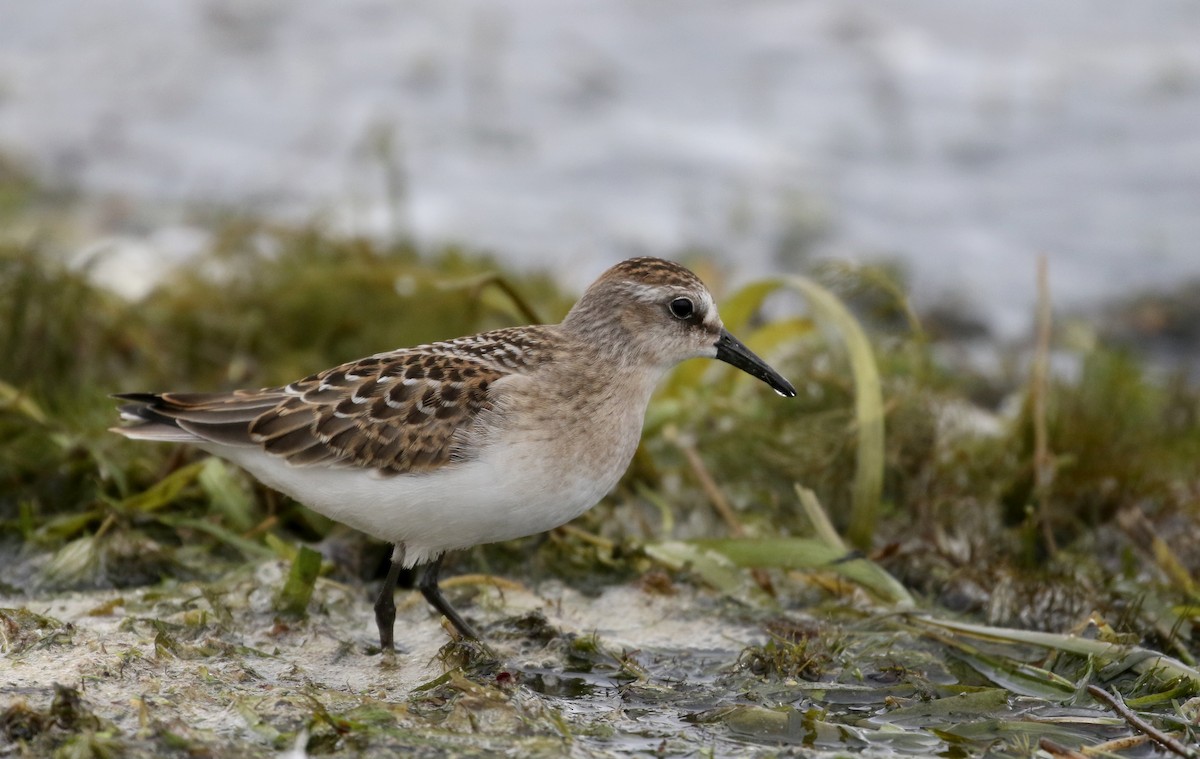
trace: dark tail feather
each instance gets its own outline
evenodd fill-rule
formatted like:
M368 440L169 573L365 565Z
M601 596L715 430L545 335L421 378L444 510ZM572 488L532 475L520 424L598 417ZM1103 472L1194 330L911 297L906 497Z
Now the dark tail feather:
M181 442L209 441L229 445L253 445L249 430L252 421L266 411L276 406L284 396L282 392L259 391L252 393L124 393L112 395L116 399L129 402L118 407L123 420L134 422L131 426L113 428L116 432L130 438Z

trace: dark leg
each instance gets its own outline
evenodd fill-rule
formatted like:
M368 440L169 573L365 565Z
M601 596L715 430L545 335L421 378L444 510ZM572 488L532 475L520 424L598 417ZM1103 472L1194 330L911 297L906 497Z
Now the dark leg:
M481 638L471 625L465 621L443 596L438 586L438 577L443 556L439 556L426 565L417 586L427 601L438 611L447 618L463 637L473 640L477 640Z
M394 594L398 576L401 571L404 552L403 546L398 544L393 549L392 562L383 586L376 600L374 607L382 652L394 651L394 626L396 611L394 600Z

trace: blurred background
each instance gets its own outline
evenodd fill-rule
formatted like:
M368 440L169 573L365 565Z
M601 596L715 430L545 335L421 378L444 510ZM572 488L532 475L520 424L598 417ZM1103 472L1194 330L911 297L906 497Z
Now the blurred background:
M459 243L491 251L516 268L547 268L576 290L617 259L635 254L678 255L698 251L722 261L734 284L827 258L889 262L904 274L917 302L963 309L1000 339L1029 339L1037 255L1048 254L1055 307L1074 310L1200 277L1200 5L1187 1L1070 0L1049 4L1026 0L870 2L859 0L659 0L647 2L416 0L198 0L164 3L153 0L4 0L0 30L0 155L44 186L78 194L76 244L84 255L103 251L110 278L136 295L152 281L156 264L184 260L211 243L204 214L244 213L376 238Z

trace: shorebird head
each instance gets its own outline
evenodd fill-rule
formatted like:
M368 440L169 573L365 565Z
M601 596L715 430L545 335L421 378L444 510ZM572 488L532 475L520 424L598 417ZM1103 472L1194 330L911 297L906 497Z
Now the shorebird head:
M765 382L783 396L794 397L796 393L792 385L724 328L711 294L703 283L693 272L678 264L657 258L642 257L625 260L606 271L588 289L563 322L563 327L584 337L598 347L625 362L652 365L665 370L686 359L698 357L714 358L728 363Z

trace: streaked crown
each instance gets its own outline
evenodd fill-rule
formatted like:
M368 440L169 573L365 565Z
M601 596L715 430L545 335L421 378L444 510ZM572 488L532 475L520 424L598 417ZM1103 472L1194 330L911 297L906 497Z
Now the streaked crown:
M593 286L608 281L616 281L653 287L661 286L707 292L705 285L692 271L676 263L653 257L637 257L620 262L603 273Z

